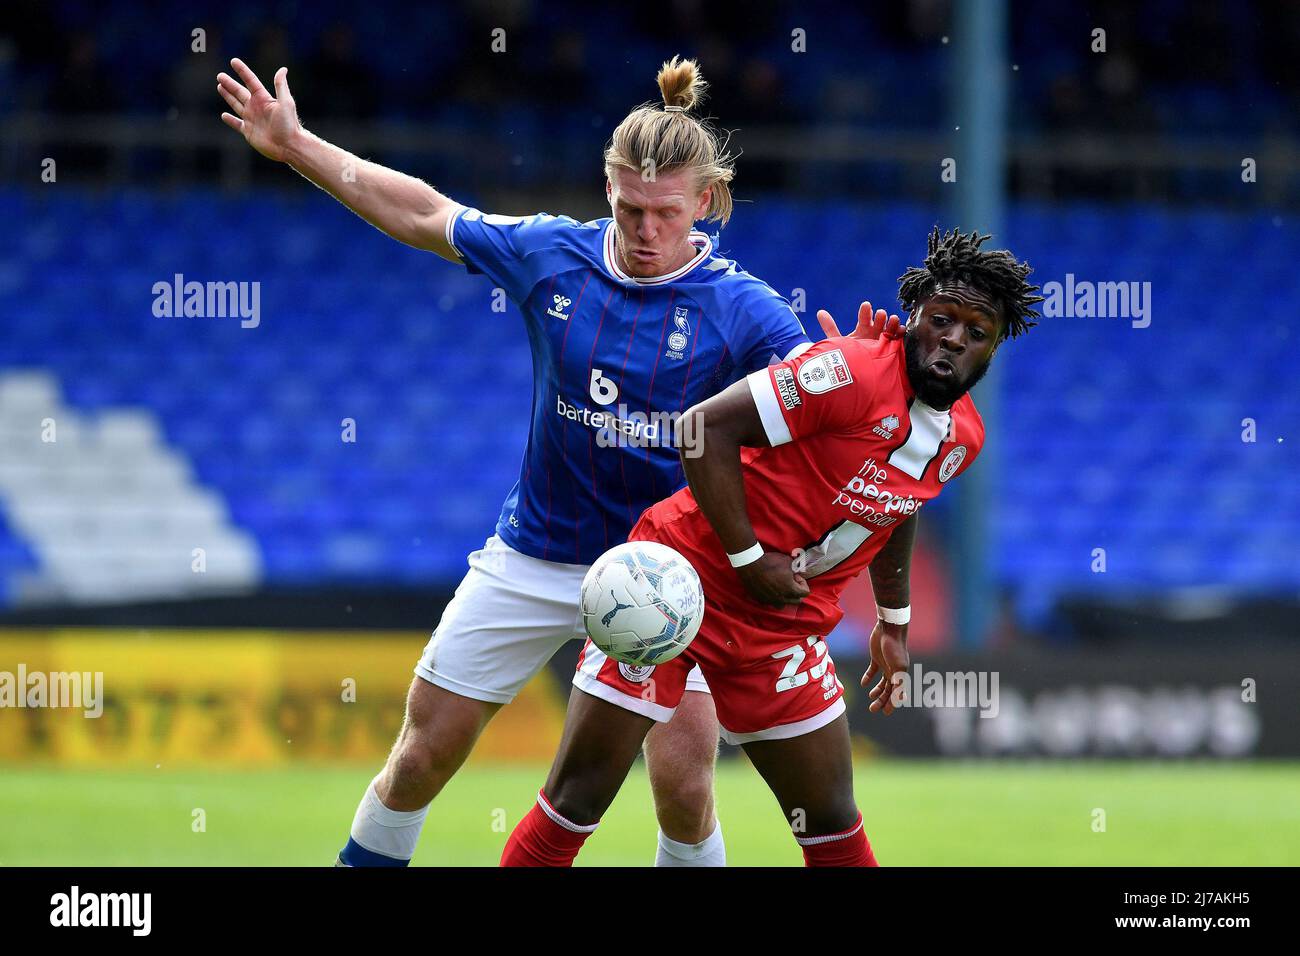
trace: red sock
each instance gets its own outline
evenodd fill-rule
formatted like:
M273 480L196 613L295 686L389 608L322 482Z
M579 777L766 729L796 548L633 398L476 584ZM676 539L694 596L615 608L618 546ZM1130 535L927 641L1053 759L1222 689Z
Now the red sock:
M879 867L864 831L860 814L857 822L853 827L838 833L821 836L795 838L802 848L806 867L847 867L854 866Z
M543 792L539 791L537 802L514 829L505 847L499 864L504 867L570 867L586 839L596 828L597 824L581 825L570 822L553 809Z

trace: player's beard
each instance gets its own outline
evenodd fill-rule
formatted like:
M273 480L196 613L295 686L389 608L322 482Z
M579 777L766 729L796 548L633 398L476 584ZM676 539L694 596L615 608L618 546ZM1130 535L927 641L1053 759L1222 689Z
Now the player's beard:
M914 391L921 400L934 409L946 409L977 384L987 373L991 360L972 373L967 379L948 382L937 381L927 375L923 369L919 337L914 330L906 330L904 337L904 344L907 374Z

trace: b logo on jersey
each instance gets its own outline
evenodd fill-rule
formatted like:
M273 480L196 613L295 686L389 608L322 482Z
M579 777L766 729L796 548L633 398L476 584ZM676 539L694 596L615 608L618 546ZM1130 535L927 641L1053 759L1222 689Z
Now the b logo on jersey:
M820 394L851 383L853 379L841 349L835 349L804 362L798 370L799 384L810 394Z
M566 321L571 317L566 311L572 304L572 300L556 293L553 297L553 307L547 309L545 314Z
M665 353L666 357L679 360L684 358L684 352L688 343L688 337L691 332L688 321L688 307L678 307L675 309L674 322L677 330L669 335L667 341L670 350Z
M620 662L619 667L620 674L628 681L634 683L641 683L648 679L655 668L655 665L630 665L626 663Z
M960 445L950 451L943 461L938 473L938 480L942 483L950 479L960 466L966 456L967 452L965 445Z
M618 386L610 379L603 377L603 370L592 367L591 372L589 392L591 399L599 405L604 406L610 405L617 400L619 393Z

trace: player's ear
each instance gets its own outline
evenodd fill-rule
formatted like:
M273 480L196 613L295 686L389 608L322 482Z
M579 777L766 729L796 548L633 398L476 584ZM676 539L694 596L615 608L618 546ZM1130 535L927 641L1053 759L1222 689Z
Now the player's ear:
M607 175L606 184L606 191L607 199L610 203L612 208L613 202L613 186L612 181Z
M704 219L707 214L712 202L712 186L708 186L702 191L698 199L693 219L695 222Z

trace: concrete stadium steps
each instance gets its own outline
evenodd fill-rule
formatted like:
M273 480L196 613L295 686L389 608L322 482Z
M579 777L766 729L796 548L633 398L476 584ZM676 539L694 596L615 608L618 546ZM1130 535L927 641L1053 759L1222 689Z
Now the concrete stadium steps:
M159 422L148 408L118 408L83 414L65 403L57 379L47 371L0 372L0 504L10 528L30 545L37 566L22 575L12 597L16 604L61 601L92 603L206 595L257 586L262 576L262 556L253 536L233 524L223 495L198 483L186 458L166 444Z

